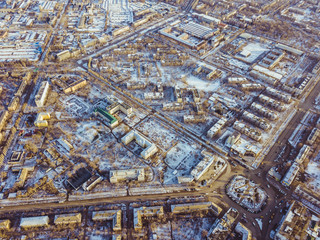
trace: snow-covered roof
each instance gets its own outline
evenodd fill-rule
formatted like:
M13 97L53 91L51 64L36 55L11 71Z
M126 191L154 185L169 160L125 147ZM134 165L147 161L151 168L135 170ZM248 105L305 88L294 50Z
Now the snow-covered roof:
M279 80L281 80L283 76L280 74L270 70L261 66L257 65L253 67L253 69L266 75L276 79Z
M21 218L20 227L25 227L23 228L30 227L37 227L44 226L48 225L49 221L49 217L47 216L39 216L37 217L29 217Z

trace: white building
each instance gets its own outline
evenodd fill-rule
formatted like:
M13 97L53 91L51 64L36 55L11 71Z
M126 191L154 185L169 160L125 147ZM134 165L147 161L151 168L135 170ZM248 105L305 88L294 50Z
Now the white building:
M299 164L302 164L308 155L311 149L310 146L306 145L304 145L300 150L298 154L295 159L295 162Z
M141 147L146 148L141 152L141 156L145 159L146 159L154 155L158 150L155 144L148 140L139 133L136 131L134 130L130 132L123 137L122 137L121 141L126 145L130 143L131 141L136 140L136 141Z
M49 82L47 81L43 81L41 84L37 94L36 94L35 98L35 102L38 107L43 107L45 103L49 90Z
M28 228L41 227L48 226L49 224L49 217L47 216L39 216L37 217L27 217L21 218L20 227L23 228Z
M204 157L194 168L191 172L191 174L194 178L196 180L200 179L207 170L214 164L215 166L215 177L225 169L227 165L225 161L221 158L217 156L211 154L204 150L201 153Z
M135 169L117 170L111 170L110 173L110 182L113 183L117 183L123 181L136 181L140 182L145 181L145 173L144 168L139 168L141 169Z
M297 175L300 169L299 164L295 162L294 162L287 172L286 173L282 181L281 182L282 184L286 186L290 186Z

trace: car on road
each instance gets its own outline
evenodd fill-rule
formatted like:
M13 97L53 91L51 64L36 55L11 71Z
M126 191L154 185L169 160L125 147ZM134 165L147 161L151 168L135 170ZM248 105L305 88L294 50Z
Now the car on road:
M230 164L235 167L238 165L232 161L230 161Z

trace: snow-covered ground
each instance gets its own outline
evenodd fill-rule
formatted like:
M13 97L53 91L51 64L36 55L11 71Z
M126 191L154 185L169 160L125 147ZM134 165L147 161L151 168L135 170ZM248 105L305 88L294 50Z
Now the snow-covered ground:
M154 119L150 118L141 123L137 128L137 130L138 130L148 137L149 137L151 141L155 143L156 145L165 150L168 150L173 144L179 140L179 137L175 134L171 130L167 128L162 124Z
M248 70L249 69L249 65L239 60L233 58L229 58L228 61L230 64L234 66L244 70Z
M307 184L309 188L310 188L315 192L319 193L320 191L320 173L319 175L320 169L320 163L319 161L315 162L316 161L310 161L305 172L310 180L309 180L308 184Z
M195 87L196 89L205 91L210 92L216 91L220 86L220 81L214 80L216 81L208 81L200 79L198 77L191 75L189 76L188 76L186 80L189 86Z
M262 219L258 218L254 219L256 220L261 230L262 230Z
M267 196L265 191L260 188L259 187L259 186L252 181L242 176L235 176L228 185L227 189L227 193L234 201L250 210L254 211L258 211L266 200Z
M188 155L195 151L189 144L182 142L180 142L167 153L165 161L168 165L170 168L175 169L181 162L182 161L187 158Z
M179 219L179 220L172 223L172 233L173 239L178 240L201 240L203 239L203 235L206 235L213 223L215 219L213 218L195 218L197 219L192 218L190 219Z
M151 235L149 239L152 240L171 240L171 222L169 221L166 223L162 223L164 224L153 222L150 226L151 232L150 236Z

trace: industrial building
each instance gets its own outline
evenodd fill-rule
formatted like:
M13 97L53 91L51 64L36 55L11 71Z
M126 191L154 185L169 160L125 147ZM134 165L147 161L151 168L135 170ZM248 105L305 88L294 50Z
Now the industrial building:
M134 169L116 170L111 170L110 173L110 183L117 183L125 181L136 181L141 182L145 181L145 172L144 168L139 168L141 169Z
M182 25L181 28L183 31L191 35L200 39L207 39L213 36L214 35L214 31L210 28L204 26L200 24L193 22L192 23L191 21L187 23Z
M288 46L280 43L278 43L274 46L279 49L284 50L294 55L301 56L302 56L304 52L302 51Z
M133 214L134 220L133 218L134 224L134 228L137 232L137 230L141 230L143 225L142 220L144 218L157 217L158 219L163 217L164 215L164 211L163 206L153 206L151 207L144 207L134 208L133 210Z
M146 148L141 152L141 156L145 159L146 159L154 155L158 150L157 146L155 144L148 140L143 136L135 130L133 130L131 131L123 137L122 137L121 141L126 145L128 145L131 141L135 140L141 147Z
M220 24L221 22L221 20L217 18L203 14L192 13L192 15L200 20L210 24L211 23Z
M47 81L43 81L41 84L39 89L35 97L35 102L38 108L39 107L43 107L44 105L49 92L49 82Z
M92 214L92 220L95 221L103 221L108 220L108 221L112 220L112 227L113 231L121 231L122 227L121 228L122 211L120 210L106 210L102 211L94 211Z
M171 26L167 26L169 27L164 28L159 31L160 35L161 35L181 45L192 49L196 49L198 50L205 46L206 45L206 41L204 40L196 42L194 41L190 41L189 39L189 35L186 33L180 32L173 30ZM188 28L186 28L186 30L191 30ZM194 34L197 34L195 31ZM200 33L199 33L200 35L202 34ZM210 35L209 33L208 37Z
M71 213L69 214L65 214L55 215L54 222L55 225L63 225L76 224L80 224L81 222L82 217L81 213Z

